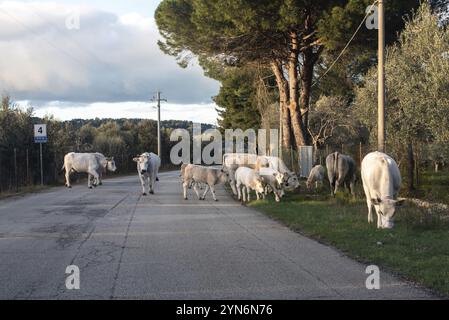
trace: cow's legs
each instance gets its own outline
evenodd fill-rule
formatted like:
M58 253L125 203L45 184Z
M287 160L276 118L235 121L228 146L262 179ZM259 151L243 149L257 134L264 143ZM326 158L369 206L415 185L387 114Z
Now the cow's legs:
M368 223L372 223L373 221L372 204L370 199L367 199L368 215Z
M155 181L153 180L155 180L154 176L150 176L148 180L149 180L149 192L150 194L154 194L154 187Z
M331 196L334 196L334 189L335 187L334 178L330 179L329 180L330 186L330 190Z
M198 188L197 183L194 183L193 186L193 188L199 200L203 200L202 199L198 191Z
M146 178L143 175L139 174L140 182L141 180L142 191L142 195L145 196L147 195L146 190L146 180L145 182Z
M380 213L379 214L379 210L378 206L374 205L376 206L374 206L376 211L377 217L377 228L381 228L382 224L382 217Z
M353 181L352 180L349 184L349 190L352 196L354 197L356 196L355 193L355 182Z
M247 190L245 185L242 185L241 189L242 195L242 202L246 202L246 192Z
M251 191L252 189L248 187L246 187L247 195L247 201L250 202L251 196L250 197Z
M214 186L210 186L210 188L214 201L218 201L216 197L215 188Z
M191 181L183 181L183 192L184 200L185 200L189 199L187 197L187 191L188 187L190 190L191 186Z
M236 192L237 191L238 200L242 200L242 193L241 186L240 184L236 184L236 190L237 188Z
M98 182L99 178L98 172L95 170L89 170L88 173L88 187L91 188L92 188L92 184L91 177L93 177L94 181L94 186L96 186Z
M336 195L338 191L338 189L341 183L340 179L336 179L335 184L334 195Z
M71 168L66 167L65 169L65 173L66 185L68 188L71 188L70 179L70 174Z
M206 183L205 190L202 196L202 200L205 200L206 195L209 190L210 186L207 184Z

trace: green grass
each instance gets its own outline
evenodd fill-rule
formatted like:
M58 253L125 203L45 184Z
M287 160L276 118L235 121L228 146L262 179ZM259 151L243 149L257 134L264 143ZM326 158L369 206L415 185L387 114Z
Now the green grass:
M437 173L430 171L425 171L420 177L420 182L414 195L415 197L432 202L438 202L442 203L449 204L449 172L445 171L441 171Z
M316 195L296 194L286 196L281 203L276 203L271 199L251 202L250 206L256 208L286 225L293 230L327 244L334 246L349 256L361 262L376 264L419 284L423 285L446 297L449 297L449 217L438 213L430 214L412 205L407 204L399 210L395 218L395 228L390 230L378 230L375 224L367 224L367 209L365 201L360 198L354 200L341 194L334 198L321 194Z

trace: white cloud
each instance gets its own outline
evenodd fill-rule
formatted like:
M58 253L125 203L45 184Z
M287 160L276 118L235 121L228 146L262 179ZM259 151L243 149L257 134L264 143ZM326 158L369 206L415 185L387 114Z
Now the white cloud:
M159 34L153 18L146 17L139 13L114 14L86 6L63 5L52 2L34 2L6 1L0 3L0 91L10 93L16 100L63 101L75 101L89 103L100 101L112 102L135 101L147 101L157 89L161 89L172 104L212 104L211 96L218 93L218 83L203 76L202 71L198 66L181 69L171 57L164 55L156 45ZM80 13L80 30L68 30L65 26L65 20L77 9Z

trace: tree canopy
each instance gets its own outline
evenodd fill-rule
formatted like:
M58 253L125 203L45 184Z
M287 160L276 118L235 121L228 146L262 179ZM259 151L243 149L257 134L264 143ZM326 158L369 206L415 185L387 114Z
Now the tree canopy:
M284 146L293 144L298 147L310 143L307 127L311 88L315 73L315 67L323 53L327 50L331 52L341 48L365 15L365 10L371 0L263 0L259 1L241 0L218 1L206 0L163 0L155 12L156 21L164 40L158 43L163 51L176 57L182 66L186 66L190 58L197 56L205 67L204 61L217 61L223 64L237 66L254 63L261 63L271 67L277 82L279 93L279 103L283 118ZM401 16L417 6L419 0L405 1L387 2L387 21L393 39L396 31L402 28ZM357 42L365 47L375 47L375 33L363 32L370 37L358 37Z

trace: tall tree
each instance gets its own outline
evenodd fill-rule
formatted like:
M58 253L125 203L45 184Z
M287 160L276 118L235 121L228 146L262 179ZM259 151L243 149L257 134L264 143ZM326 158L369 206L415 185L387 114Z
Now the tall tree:
M213 99L219 108L217 110L220 117L218 123L222 129L233 128L238 128L245 130L250 128L257 129L260 127L260 116L255 97L256 93L255 88L255 81L254 70L246 68L232 68L232 70L228 70L227 75L222 81L222 85L218 95Z

